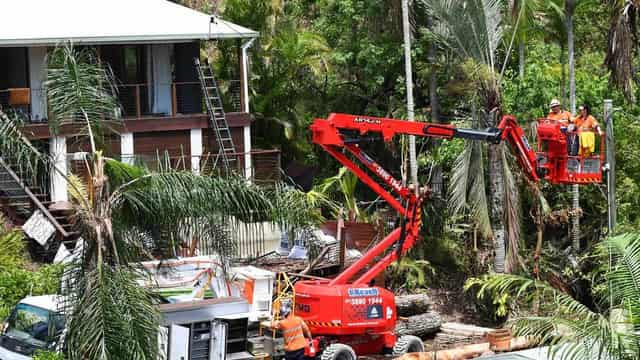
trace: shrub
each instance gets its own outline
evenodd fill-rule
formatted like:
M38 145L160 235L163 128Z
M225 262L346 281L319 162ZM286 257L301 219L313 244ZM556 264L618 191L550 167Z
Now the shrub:
M59 353L47 351L41 351L41 350L36 352L33 358L33 360L65 360L63 355Z

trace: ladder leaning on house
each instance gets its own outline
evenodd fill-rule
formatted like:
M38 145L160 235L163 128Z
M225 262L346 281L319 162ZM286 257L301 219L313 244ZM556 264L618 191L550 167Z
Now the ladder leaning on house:
M201 64L199 59L194 59L204 98L205 103L210 118L211 126L215 133L219 149L218 157L222 160L222 164L227 174L231 172L231 165L237 160L236 156L236 150L226 118L220 93L212 70L209 64Z

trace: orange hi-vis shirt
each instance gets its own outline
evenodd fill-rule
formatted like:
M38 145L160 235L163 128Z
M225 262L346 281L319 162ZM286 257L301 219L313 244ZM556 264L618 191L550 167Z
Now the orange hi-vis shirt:
M278 327L282 332L284 339L284 347L286 352L296 351L305 348L307 344L304 335L303 329L307 327L303 320L296 316L288 316L288 317L278 322Z
M562 123L567 125L571 122L572 116L568 111L561 111L557 113L551 112L549 113L546 118L550 120L554 120Z
M587 115L586 119L580 116L579 116L573 119L574 123L579 131L594 131L599 124L596 119L592 116L591 115Z

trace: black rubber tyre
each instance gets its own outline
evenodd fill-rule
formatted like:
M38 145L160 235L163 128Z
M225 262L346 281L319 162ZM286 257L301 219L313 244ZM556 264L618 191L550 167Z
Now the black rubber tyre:
M331 344L323 351L321 355L320 360L356 360L357 357L353 349L349 345L342 344L336 343L338 344Z
M407 353L420 352L424 352L425 348L423 341L418 337L410 335L406 335L399 338L394 346L393 351L393 356L400 356Z

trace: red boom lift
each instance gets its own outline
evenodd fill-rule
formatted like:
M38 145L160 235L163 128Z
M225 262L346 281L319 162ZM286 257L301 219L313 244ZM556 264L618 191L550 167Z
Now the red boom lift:
M311 126L313 141L357 175L359 179L389 203L400 215L400 226L393 231L358 260L332 280L302 280L295 284L295 314L304 319L314 335L313 348L322 351L321 360L341 359L346 360L355 359L355 354L374 354L392 350L396 354L409 351L419 351L423 345L416 337L403 337L397 340L394 330L397 317L393 292L373 285L373 279L389 265L404 254L418 241L421 224L421 206L427 194L426 189L420 189L418 196L413 186L405 186L386 171L361 149L359 144L379 140L389 142L397 135L410 135L446 139L458 138L485 141L496 144L506 140L512 147L520 165L529 179L536 182L543 178L554 184L584 184L601 182L603 155L586 158L568 156L566 131L559 122L542 119L537 122L538 152L532 149L522 129L513 116L504 116L497 128L491 128L483 130L457 128L452 125L434 124L383 118L342 114L332 114L326 119L316 119ZM384 184L379 184L369 173L375 174ZM307 356L316 356L315 352L308 348ZM360 162L368 172L355 163ZM392 192L387 191L384 186L390 188Z

